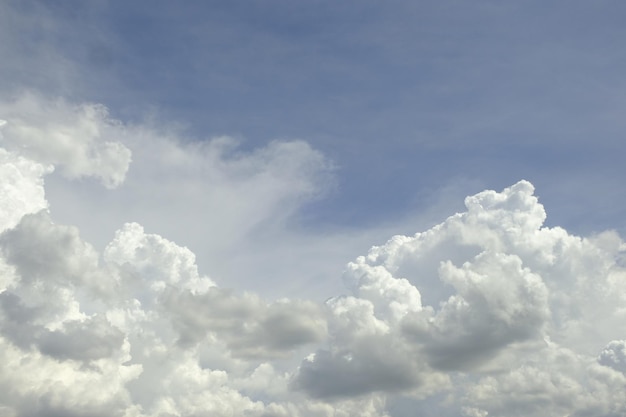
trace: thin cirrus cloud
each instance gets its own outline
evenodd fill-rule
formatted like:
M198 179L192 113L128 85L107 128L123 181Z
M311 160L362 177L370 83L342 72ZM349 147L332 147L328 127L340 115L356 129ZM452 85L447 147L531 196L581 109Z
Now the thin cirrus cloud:
M552 416L573 415L616 416L626 413L626 308L626 272L624 261L625 244L614 231L580 238L559 227L545 227L546 214L530 182L522 180L499 192L487 190L466 198L464 210L413 236L397 235L346 265L343 277L346 292L322 302L304 297L278 297L275 301L250 291L230 290L227 282L203 274L193 251L145 228L133 218L120 223L102 250L87 242L77 226L56 223L54 206L45 199L46 180L54 181L53 168L81 190L104 186L107 193L120 193L134 215L148 207L130 204L160 191L168 198L192 196L208 182L213 193L197 200L226 210L188 219L189 223L218 214L239 236L221 243L234 245L264 228L278 238L290 214L323 192L332 166L323 155L302 141L275 142L257 150L241 151L230 138L199 144L163 135L153 142L153 153L142 152L142 135L153 134L149 127L124 125L109 119L103 107L55 102L34 96L3 105L0 202L0 413L9 416L277 416L409 416L420 410L442 416ZM248 206L262 195L268 195L252 212ZM205 237L219 246L220 232ZM45 137L64 138L53 145Z

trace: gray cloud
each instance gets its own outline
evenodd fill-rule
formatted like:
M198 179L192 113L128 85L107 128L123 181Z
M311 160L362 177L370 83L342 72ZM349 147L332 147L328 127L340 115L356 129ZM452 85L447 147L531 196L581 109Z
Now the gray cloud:
M160 299L161 304L171 316L174 327L180 336L179 342L185 345L202 342L209 333L213 333L231 349L233 355L241 357L269 357L280 356L302 345L321 341L326 333L325 321L320 308L311 302L285 301L267 304L254 295L236 296L225 290L213 288L202 294L195 294L190 291L181 291L168 287L163 293Z
M311 357L302 362L293 385L294 389L304 391L313 397L329 399L342 398L363 395L378 391L399 392L418 385L422 382L424 372L417 366L409 355L399 355L397 346L388 346L392 339L366 338L361 339L348 350L340 350L332 352L325 350L319 350Z
M114 351L120 349L124 340L123 332L112 326L104 317L96 315L84 321L71 321L65 322L63 328L56 330L44 330L40 336L37 344L41 353L60 359L73 359L87 361L111 357Z
M418 343L423 344L431 365L437 368L451 370L467 369L489 360L496 352L509 344L541 336L543 327L549 317L548 300L548 292L540 277L523 268L519 257L484 252L475 258L475 263L466 262L462 268L457 268L448 262L443 264L440 273L442 281L450 284L457 289L457 295L452 296L442 304L437 316L424 327L419 317L415 325L410 314L405 317L403 327L406 334Z
M44 285L65 285L72 283L76 284L83 280L88 272L98 267L98 255L91 246L80 239L78 229L71 226L55 225L45 211L24 216L16 227L3 233L0 237L0 245L8 262L15 266L23 281L29 283L40 282Z
M598 357L598 362L603 365L611 368L626 374L626 340L614 340L609 343L602 351Z

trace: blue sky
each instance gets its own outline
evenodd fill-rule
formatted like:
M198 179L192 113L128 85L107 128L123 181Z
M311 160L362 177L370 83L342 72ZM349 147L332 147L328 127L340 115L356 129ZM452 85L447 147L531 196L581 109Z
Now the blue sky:
M14 417L62 415L140 417L192 416L409 417L417 410L429 417L626 415L626 244L625 141L626 123L626 4L619 1L326 1L148 1L0 0L0 414Z
M620 156L622 148L624 97L623 5L619 2L513 3L448 1L442 2L279 2L233 2L144 3L102 2L8 2L9 6L31 30L9 43L16 60L3 68L4 91L14 91L24 87L107 105L113 116L122 120L140 120L149 116L184 125L190 136L199 139L225 134L244 138L243 146L251 148L275 139L302 138L330 157L338 165L338 191L307 212L313 224L368 224L424 206L440 188L461 182L471 184L458 197L487 187L500 188L526 177L553 208L550 220L582 233L618 227L623 232L620 181L624 174ZM580 188L594 194L592 198L580 199ZM51 65L51 71L39 71L42 65Z

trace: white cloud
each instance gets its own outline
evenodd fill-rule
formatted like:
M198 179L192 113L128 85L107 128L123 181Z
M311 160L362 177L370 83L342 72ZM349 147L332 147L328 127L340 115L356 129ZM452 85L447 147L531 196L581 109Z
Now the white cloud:
M153 290L160 291L170 285L175 285L182 289L204 292L209 288L215 285L209 278L200 276L196 264L195 255L187 248L179 246L156 234L146 234L142 226L136 223L128 223L115 233L115 237L105 249L103 256L106 262L117 267L122 275L130 281L143 279Z
M13 223L0 236L0 255L3 286L0 290L0 341L4 353L0 384L3 388L3 412L16 416L39 415L132 415L139 416L196 415L209 412L213 415L269 415L288 409L291 415L309 415L308 408L322 407L325 411L318 415L328 415L335 409L321 404L272 404L271 397L246 387L245 381L254 381L268 359L287 358L303 345L319 342L325 335L325 320L321 306L308 301L284 300L268 303L253 294L238 295L217 287L211 279L199 273L193 252L155 234L147 234L137 223L128 223L120 229L101 256L81 238L76 227L55 224L46 211L35 211L48 205L43 197L42 176L49 171L23 157L20 166L36 168L27 180L38 187L40 202L27 211L17 204L8 206ZM264 378L284 382L273 396L284 397L288 383L284 372L265 366ZM24 181L22 176L3 176L3 189L14 190ZM19 158L5 151L9 156L2 168L11 170ZM247 396L246 390L265 399L265 403ZM97 384L106 384L106 390L97 388Z
M40 164L0 148L0 176L3 180L0 184L0 232L15 226L23 215L36 212L47 207L47 203L44 196L43 175L50 172L53 167Z
M131 160L131 151L120 142L124 129L115 121L109 118L107 110L104 106L95 104L85 104L74 106L61 99L54 100L44 99L33 93L21 95L13 101L0 101L0 113L5 120L4 133L0 143L7 149L16 151L43 164L52 164L59 167L62 173L69 178L96 177L108 188L114 188L123 182Z
M404 393L421 398L431 392L453 392L460 407L469 415L618 415L626 404L619 392L624 389L621 342L610 340L625 333L623 301L626 274L619 258L625 247L620 238L612 232L586 239L570 235L562 229L542 227L546 212L533 194L534 189L530 183L523 181L499 193L486 191L466 199L467 211L450 217L445 222L413 237L397 236L349 264L344 277L354 296L329 300L327 306L332 313L329 323L331 345L302 362L294 385L316 397L328 398L366 394L370 392ZM581 394L592 388L601 392L602 402ZM603 406L602 400L614 403L612 407Z
M0 149L0 383L0 413L17 417L43 415L149 417L194 415L307 416L406 416L423 406L436 415L500 416L618 416L626 411L626 308L625 243L613 231L582 239L562 229L542 226L547 216L530 183L522 181L500 192L485 191L465 199L466 210L419 234L394 237L347 264L343 279L350 293L325 302L282 297L271 301L254 292L228 289L227 276L204 276L193 251L151 231L161 226L179 235L202 234L214 258L256 249L274 263L291 262L298 267L291 279L300 280L310 265L328 260L286 248L295 241L306 242L306 234L290 241L284 227L303 202L322 194L331 167L325 157L302 141L273 142L258 150L244 151L231 137L193 143L144 126L125 126L111 122L101 109L53 102L48 114L41 103L16 104L3 130L5 149ZM94 176L117 190L95 190L89 180L76 183L85 201L73 196L79 214L104 228L119 220L102 251L85 240L79 227L58 222L44 195L44 184L72 186L50 175L55 164L70 177ZM267 286L271 280L252 263L244 284ZM114 136L120 138L121 166L105 148ZM134 163L126 176L125 157L132 151ZM117 205L120 212L100 217L101 211ZM276 251L264 251L259 242L276 243ZM245 262L244 256L226 258L222 262ZM49 134L60 141L47 142L39 137ZM6 130L16 121L20 129Z
M268 275L284 274L283 270L289 268L295 273L302 264L293 262L291 256L285 256L281 262L268 261L271 252L279 251L278 246L268 245L266 241L280 241L282 252L311 251L310 246L298 241L299 237L286 230L303 205L324 195L333 187L333 163L303 140L272 141L259 148L246 149L246 141L224 136L199 141L189 139L181 132L165 124L161 125L151 122L139 125L123 125L106 120L102 122L107 140L119 139L132 154L132 164L119 187L109 190L94 187L91 181L70 181L55 174L46 177L46 191L48 199L55 208L55 220L79 226L82 234L98 249L103 250L111 238L113 230L128 222L135 222L194 250L202 268L210 265L215 277L230 275L231 285L243 291L251 281L260 284L252 290L270 288L261 280L254 280L253 276L263 270ZM52 122L40 122L43 136L56 136L59 125ZM337 255L334 270L340 270L345 260ZM72 131L80 131L80 126L74 126ZM235 263L228 260L233 258L242 260ZM42 98L42 105L51 104ZM281 297L278 291L272 297Z

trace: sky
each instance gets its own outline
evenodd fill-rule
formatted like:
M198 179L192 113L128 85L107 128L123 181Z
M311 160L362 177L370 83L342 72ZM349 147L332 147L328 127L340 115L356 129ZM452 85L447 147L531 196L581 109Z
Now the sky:
M623 190L626 114L626 4L618 1L405 1L150 1L0 0L0 415L11 417L172 417L176 416L343 417L624 416L626 412L626 196Z

